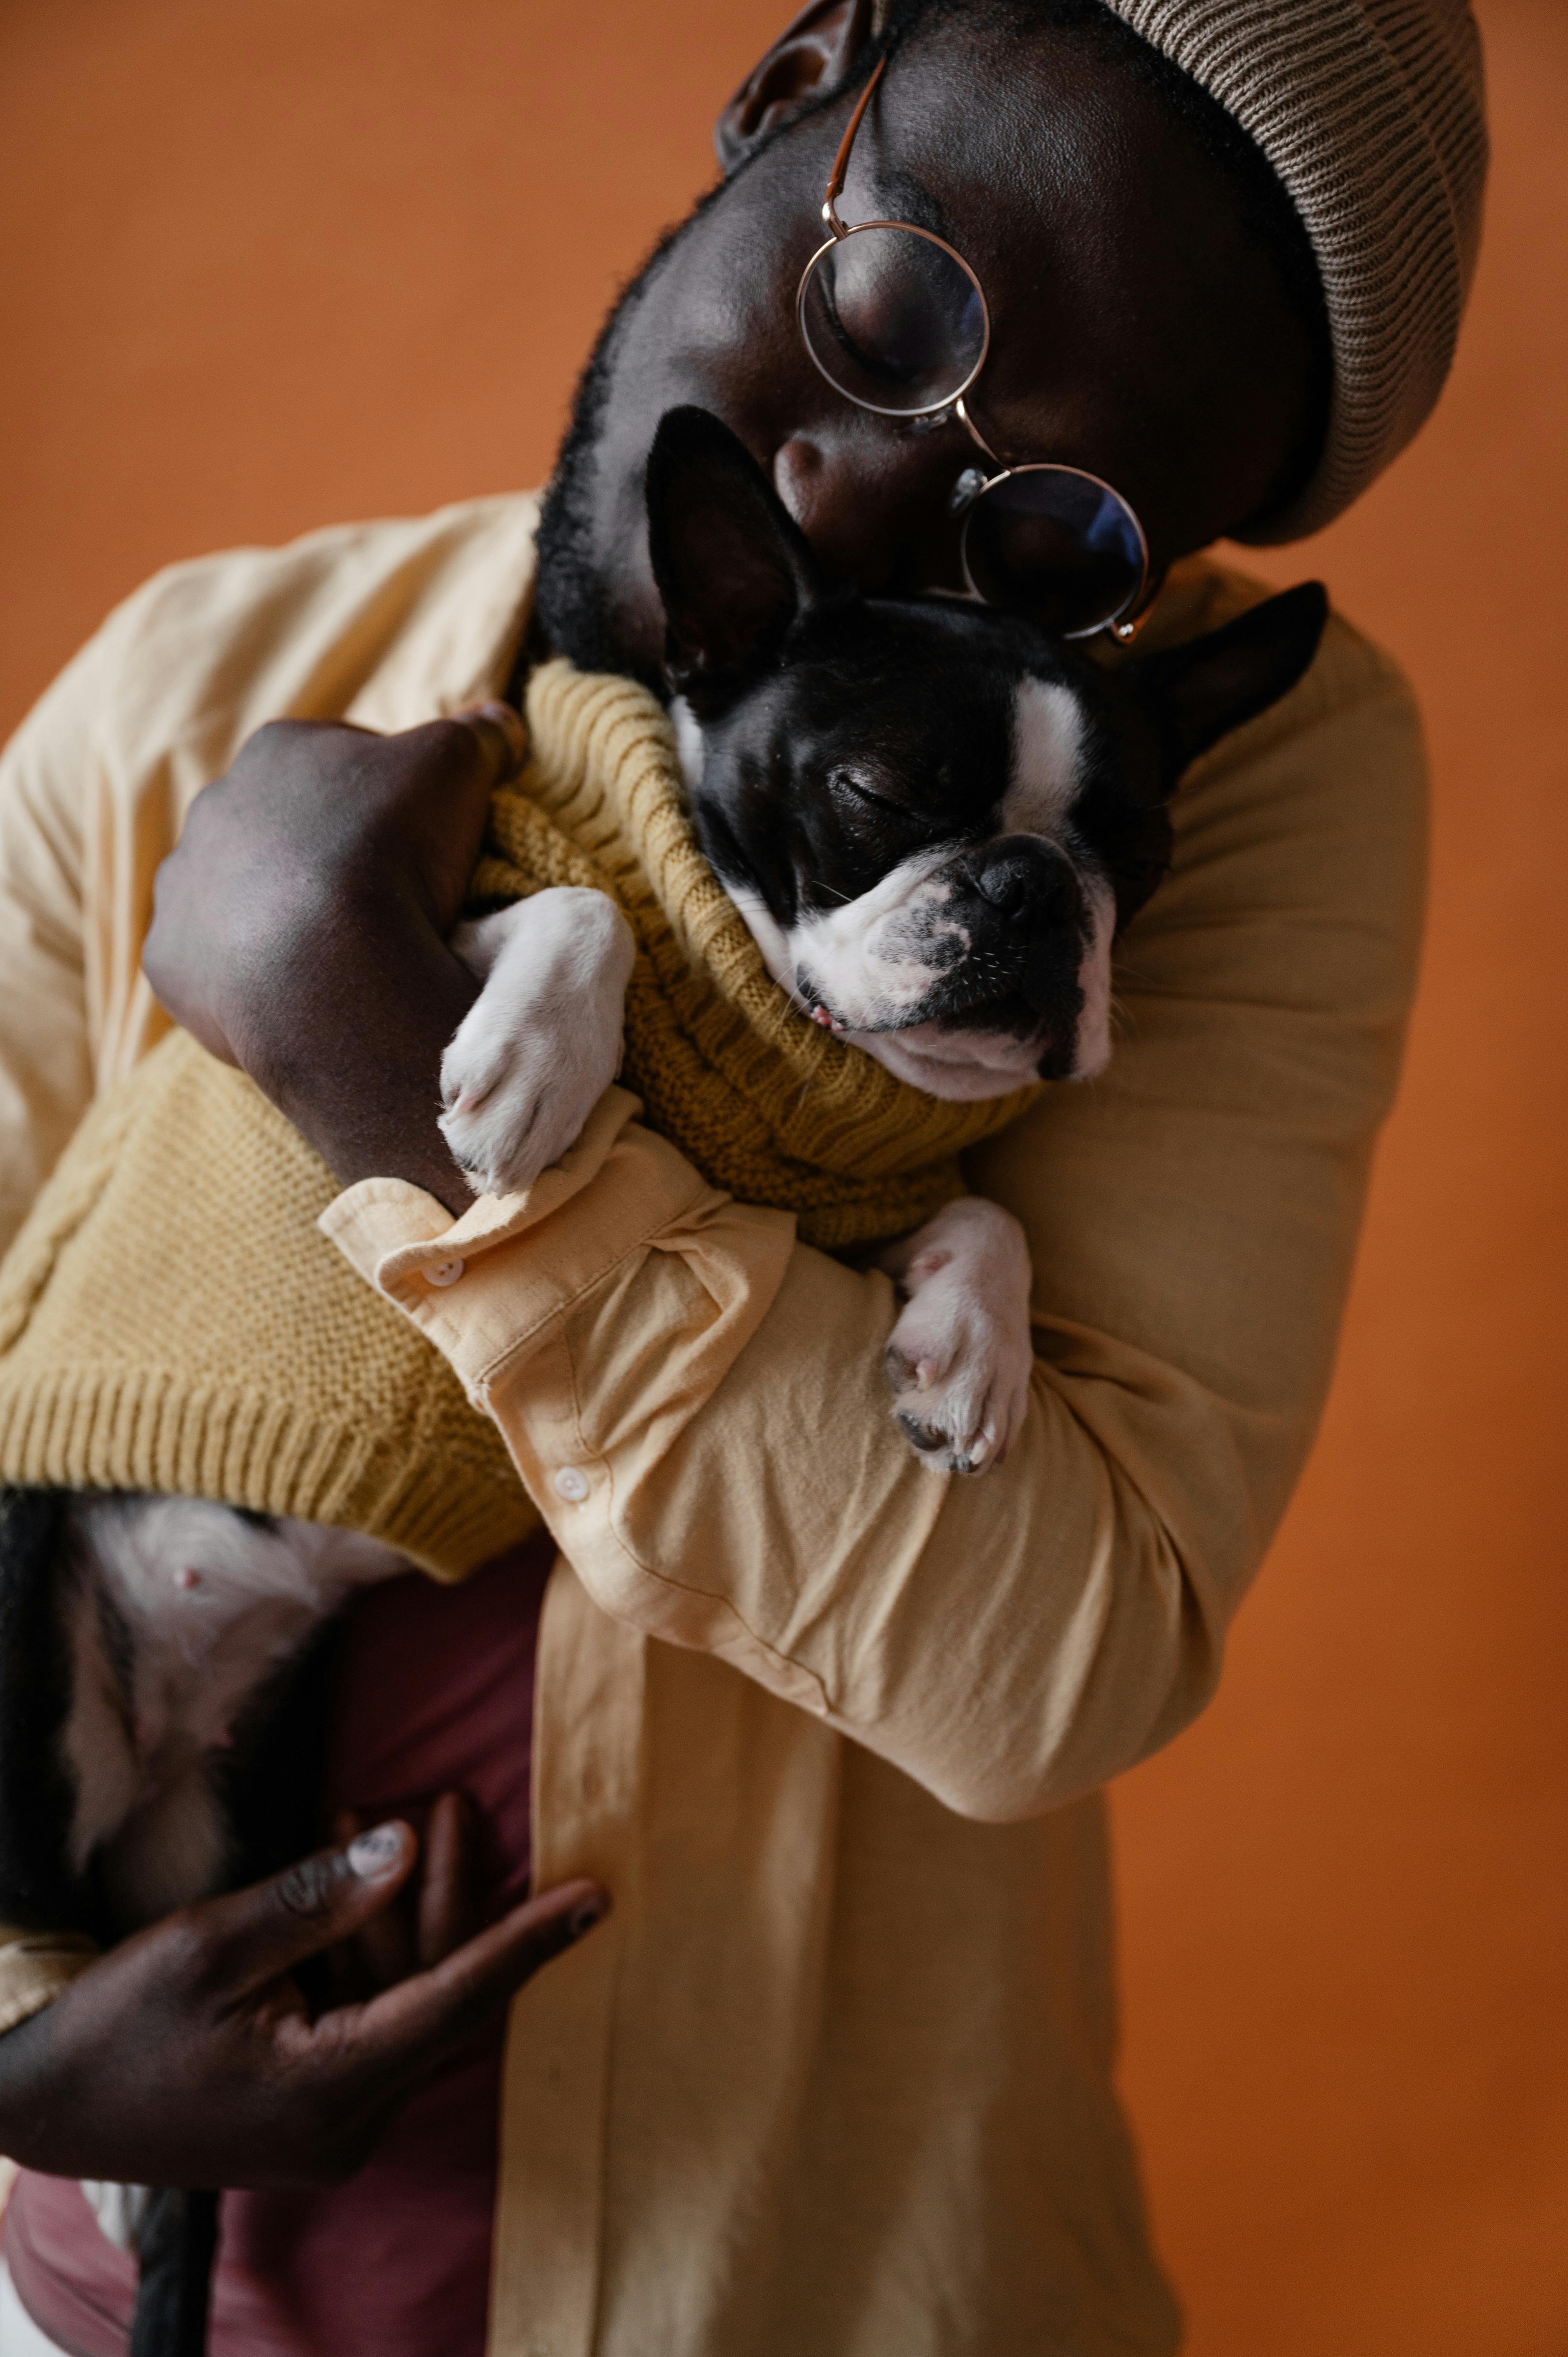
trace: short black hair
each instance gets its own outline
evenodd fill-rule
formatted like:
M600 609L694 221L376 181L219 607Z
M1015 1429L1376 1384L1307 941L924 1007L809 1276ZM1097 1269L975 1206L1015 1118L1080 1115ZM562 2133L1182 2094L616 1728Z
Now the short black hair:
M1240 218L1247 239L1271 261L1285 302L1308 338L1311 359L1306 429L1255 522L1288 506L1311 478L1326 442L1333 382L1333 349L1320 272L1306 230L1284 184L1251 135L1208 90L1132 27L1103 0L892 0L883 18L875 51L896 48L933 20L973 18L986 12L1026 33L1045 27L1068 33L1115 62L1150 91L1229 180L1240 199Z

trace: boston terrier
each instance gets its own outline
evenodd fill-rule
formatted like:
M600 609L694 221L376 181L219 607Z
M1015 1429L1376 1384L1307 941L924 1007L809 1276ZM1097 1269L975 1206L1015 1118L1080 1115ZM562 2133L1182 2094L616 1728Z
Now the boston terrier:
M1171 856L1170 795L1189 761L1293 687L1314 658L1326 609L1316 584L1269 599L1197 641L1103 667L1011 616L961 599L878 600L828 579L756 460L717 418L686 407L662 419L646 474L650 553L667 618L667 683L695 835L800 1016L854 1043L913 1086L951 1101L998 1097L1036 1080L1091 1081L1112 1054L1112 954L1118 933L1155 890ZM350 1534L184 1500L13 1492L0 1500L0 1921L74 1924L111 1938L261 1867L238 1836L232 1761L255 1747L309 1641L353 1589L406 1567L391 1550ZM443 1134L477 1191L523 1189L570 1146L616 1070L633 944L624 917L602 894L557 887L458 930L453 945L484 985L442 1064ZM1030 1372L1029 1262L1022 1228L1001 1207L970 1197L877 1255L903 1296L886 1354L897 1424L928 1464L967 1476L1001 1464L1023 1419ZM201 2349L211 2202L90 2188L106 2228L135 2242L143 2256L142 2347Z
M716 417L687 406L662 418L646 471L650 558L667 619L666 674L695 835L778 981L801 1012L935 1097L970 1101L1008 1094L1034 1080L1091 1081L1112 1055L1112 956L1116 936L1154 891L1171 856L1170 796L1187 763L1294 685L1316 652L1327 606L1316 583L1270 598L1207 637L1107 669L1015 617L960 598L876 600L828 579L759 465ZM574 1139L616 1063L629 952L614 909L591 891L544 891L472 928L459 947L488 980L443 1060L444 1135L475 1188L498 1193L526 1185ZM997 1206L970 1197L878 1255L906 1297L886 1353L898 1424L934 1468L972 1475L1002 1462L1022 1421L1030 1372L1029 1266L1021 1227Z

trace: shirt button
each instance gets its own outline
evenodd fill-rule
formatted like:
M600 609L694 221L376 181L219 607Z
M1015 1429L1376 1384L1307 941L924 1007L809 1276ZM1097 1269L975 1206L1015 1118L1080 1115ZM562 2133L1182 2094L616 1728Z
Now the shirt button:
M425 1265L423 1273L426 1283L433 1286L444 1288L454 1285L464 1275L465 1264L461 1258L452 1258Z
M588 1497L590 1491L589 1480L580 1468L569 1466L559 1469L553 1478L553 1485L559 1496L568 1502L580 1503Z

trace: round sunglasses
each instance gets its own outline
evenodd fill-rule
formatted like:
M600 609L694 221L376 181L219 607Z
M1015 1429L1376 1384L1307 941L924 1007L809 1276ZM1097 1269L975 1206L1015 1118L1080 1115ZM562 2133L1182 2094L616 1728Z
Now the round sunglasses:
M836 211L856 134L888 61L883 57L866 84L839 146L821 212L831 235L807 264L797 295L796 314L808 355L825 380L858 408L909 421L952 413L990 465L966 467L952 489L951 510L961 516L961 558L969 589L985 602L1020 609L1058 636L1080 639L1105 629L1123 641L1133 637L1150 572L1146 539L1133 509L1112 486L1084 469L1051 463L1007 464L990 447L964 400L985 363L991 339L989 310L977 275L956 250L932 232L903 221L882 220L846 225Z

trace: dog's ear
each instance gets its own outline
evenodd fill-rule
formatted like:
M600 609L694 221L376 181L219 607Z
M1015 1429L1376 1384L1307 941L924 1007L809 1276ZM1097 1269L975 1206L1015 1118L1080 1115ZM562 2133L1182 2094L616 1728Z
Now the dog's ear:
M1299 682L1316 656L1329 608L1324 586L1310 581L1268 599L1220 628L1187 643L1135 659L1126 667L1155 710L1176 762L1176 774L1226 734L1268 708Z
M717 695L727 695L776 655L796 619L824 595L825 583L809 544L748 450L719 419L699 407L684 406L666 412L656 433L645 475L651 565L667 618L665 669L671 685L699 710Z

